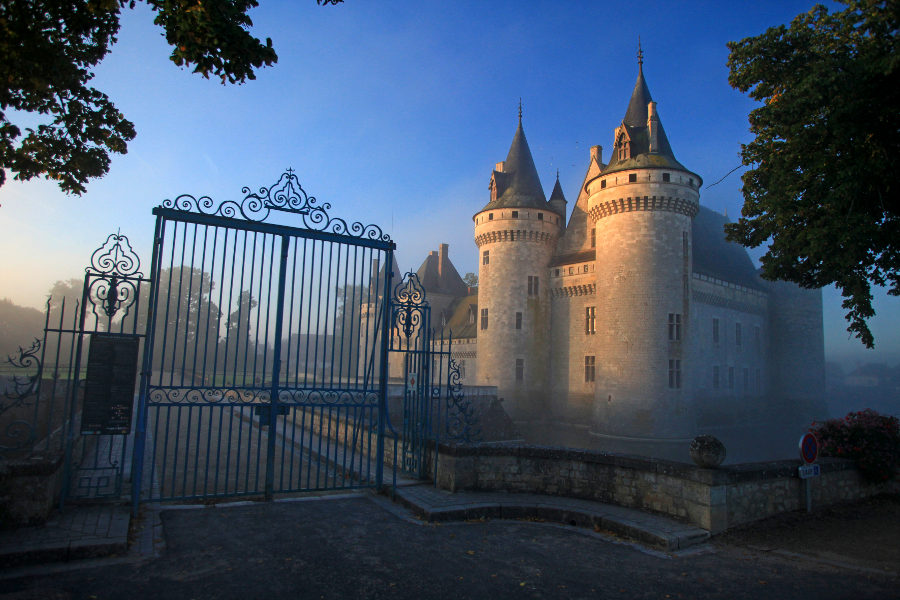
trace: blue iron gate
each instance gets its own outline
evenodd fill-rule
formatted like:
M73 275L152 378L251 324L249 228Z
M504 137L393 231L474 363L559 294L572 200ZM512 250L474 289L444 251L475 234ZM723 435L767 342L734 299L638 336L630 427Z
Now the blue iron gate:
M32 456L53 459L62 455L64 476L60 492L60 506L69 501L121 499L129 473L131 419L136 391L133 380L115 382L116 399L110 397L110 380L101 392L86 389L86 376L92 371L88 359L92 348L101 337L109 344L116 339L132 346L135 360L143 339L144 326L140 319L148 281L140 271L140 261L125 235L111 234L91 256L81 286L63 284L47 302L43 338L9 362L30 374L14 377L4 390L0 418L0 455L20 458Z
M394 477L398 470L421 479L428 476L427 447L444 441L450 443L470 443L481 437L473 403L463 395L458 364L452 356L453 339L451 331L436 331L431 325L431 308L427 300L426 291L415 272L407 272L394 289L390 307L391 321L389 336L390 374L397 388L390 404L390 425L394 440ZM437 453L433 453L433 468L431 474L437 480Z
M244 187L244 199L216 204L209 198L182 195L157 207L148 303L147 340L144 347L134 459L133 502L255 495L381 485L387 364L387 320L391 270L379 271L377 264L392 264L395 245L378 227L328 216L329 205L307 195L290 169L275 184L254 193ZM276 215L295 216L301 226L275 223Z

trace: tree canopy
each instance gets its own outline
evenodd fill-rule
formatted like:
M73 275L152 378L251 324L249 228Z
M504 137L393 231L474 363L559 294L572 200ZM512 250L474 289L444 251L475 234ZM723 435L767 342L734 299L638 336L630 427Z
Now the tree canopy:
M900 295L900 194L897 183L900 164L900 56L898 49L898 0L839 0L847 8L831 13L820 4L795 18L789 26L772 27L761 35L729 43L729 84L762 104L749 114L750 131L756 138L741 148L742 163L751 167L742 177L744 202L741 219L725 227L728 239L752 247L770 244L761 261L764 278L784 279L812 289L833 284L842 292L850 332L871 348L875 342L866 320L874 315L871 285L886 286L890 295Z
M97 64L104 58L117 38L121 10L134 8L138 0L6 0L0 4L0 187L6 180L8 169L17 180L29 180L40 175L57 181L63 192L82 194L88 180L108 173L111 153L127 153L127 143L136 136L134 125L115 107L106 94L88 85ZM222 83L240 84L255 78L255 70L278 62L271 40L261 41L249 33L252 22L247 12L258 5L258 0L233 0L209 2L194 0L144 0L155 14L154 23L162 27L167 41L173 48L170 58L177 66L189 67L204 77L220 79ZM23 122L19 113L41 115L45 122L34 127L20 127L12 119ZM319 5L337 4L344 0L316 0Z

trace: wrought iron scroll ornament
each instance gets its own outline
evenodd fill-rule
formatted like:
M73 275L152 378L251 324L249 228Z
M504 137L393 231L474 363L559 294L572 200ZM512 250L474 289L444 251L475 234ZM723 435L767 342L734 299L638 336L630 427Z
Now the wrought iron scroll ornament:
M261 222L267 220L272 211L277 211L301 215L304 227L310 230L328 232L336 234L389 242L391 237L376 225L357 222L348 223L344 219L330 216L328 212L331 208L330 203L320 201L306 193L293 169L288 168L272 186L259 188L255 193L248 187L241 188L245 198L239 201L227 200L218 204L208 196L195 197L188 194L181 194L173 200L167 199L162 203L161 207L187 212L196 212L233 218L241 217L250 221Z
M481 430L478 426L478 418L474 405L470 399L466 398L462 390L460 367L456 360L451 357L448 362L448 378L447 383L445 433L453 441L467 443L471 443L481 440ZM439 395L440 389L436 388Z
M140 270L140 259L133 249L127 237L118 232L110 235L101 247L94 251L91 257L91 265L85 269L91 278L89 298L95 313L99 316L98 308L110 319L120 310L129 308L136 300L136 287L134 282L143 276Z
M30 348L26 349L19 347L17 358L12 355L7 357L7 362L15 368L20 369L34 370L33 375L14 375L9 378L9 383L0 400L0 415L11 409L29 406L28 399L36 396L42 373L41 362L38 356L41 347L41 343L36 337ZM35 423L21 418L8 423L3 433L4 444L0 444L0 451L18 450L25 447L34 440L35 432Z
M394 312L394 327L396 331L401 332L409 340L418 329L423 319L423 307L427 306L426 293L416 273L410 271L405 274L400 282L395 286L393 295L395 307Z

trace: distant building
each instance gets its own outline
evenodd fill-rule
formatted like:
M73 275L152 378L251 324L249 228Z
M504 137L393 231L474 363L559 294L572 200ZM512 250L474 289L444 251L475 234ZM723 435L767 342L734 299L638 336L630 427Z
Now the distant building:
M496 386L509 415L519 423L554 423L588 428L593 435L663 439L691 438L711 414L757 406L787 410L798 405L821 404L824 393L824 352L821 291L762 280L742 246L724 240L725 217L699 204L701 178L676 160L641 68L623 120L615 130L611 154L605 163L600 145L591 148L587 171L570 214L558 177L547 201L523 130L521 114L506 160L497 164L490 177L489 200L474 216L474 237L479 250L479 288L467 289L450 261L446 243L428 257L418 271L433 307L433 326L444 325L454 336L454 353L463 371L463 383Z

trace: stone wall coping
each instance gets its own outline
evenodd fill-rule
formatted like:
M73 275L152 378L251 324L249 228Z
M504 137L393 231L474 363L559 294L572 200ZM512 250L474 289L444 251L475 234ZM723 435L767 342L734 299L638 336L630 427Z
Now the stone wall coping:
M508 456L518 458L553 460L564 460L632 469L677 477L713 486L796 477L800 460L792 460L726 465L713 469L702 468L691 464L626 454L612 453L570 448L519 444L478 443L453 445L439 444L439 452L448 456L459 457L483 456L488 457ZM817 461L823 473L856 469L854 461L848 459L824 458Z
M54 474L61 466L63 461L63 457L62 453L55 453L52 455L37 455L26 458L4 459L0 460L0 475L12 477L33 476L45 476Z

